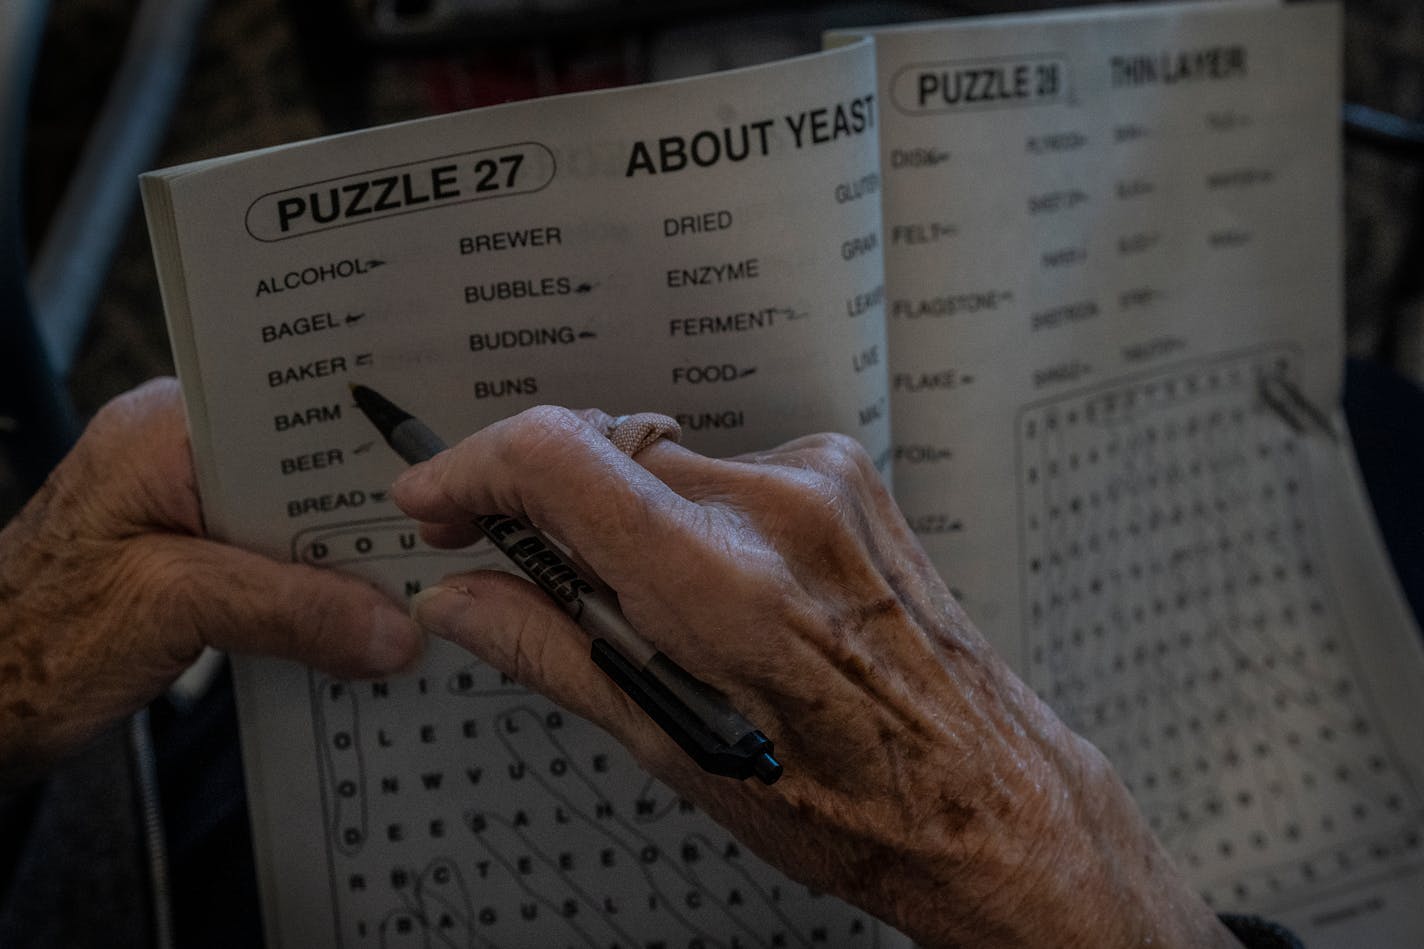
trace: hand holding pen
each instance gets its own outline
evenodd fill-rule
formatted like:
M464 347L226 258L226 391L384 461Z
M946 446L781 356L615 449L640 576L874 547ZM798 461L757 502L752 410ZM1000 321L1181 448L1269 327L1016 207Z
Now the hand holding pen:
M639 635L622 613L615 593L573 562L572 558L529 523L509 514L485 513L470 518L477 529L592 638L591 659L707 772L737 778L755 776L767 785L777 781L783 770L774 756L772 742L730 705L723 694L696 679ZM445 442L425 424L368 387L356 385L351 388L357 404L401 457L412 464L428 460L446 450Z
M612 733L644 766L798 881L856 902L927 946L1228 946L1232 938L1175 870L1104 758L1060 722L991 650L936 575L861 447L844 436L810 436L758 454L718 461L663 440L628 458L607 440L607 415L542 406L490 426L402 475L392 497L436 546L462 546L481 536L474 520L480 512L505 511L565 542L612 589L634 630L776 739L786 775L770 787L709 775L589 660L589 636L545 592L508 573L480 571L450 577L422 592L414 606L419 623Z

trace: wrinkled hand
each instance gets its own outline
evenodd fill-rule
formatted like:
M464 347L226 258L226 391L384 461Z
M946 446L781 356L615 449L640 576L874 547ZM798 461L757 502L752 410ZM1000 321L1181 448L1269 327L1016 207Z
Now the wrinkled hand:
M1231 938L1177 874L1102 755L1062 724L987 646L936 575L860 447L843 436L816 436L734 460L713 460L662 441L629 460L601 436L603 415L541 407L487 428L398 480L393 496L433 544L457 546L475 539L470 516L482 512L518 513L574 549L615 592L634 627L688 671L722 690L774 741L786 775L772 787L705 775L590 662L587 637L534 586L510 574L479 572L449 578L416 597L417 619L510 675L609 730L648 768L793 877L862 905L928 946L1138 946L1233 945Z
M108 403L28 505L0 533L0 784L32 775L162 692L208 645L225 650L292 658L342 676L369 676L395 671L417 656L422 635L402 611L379 592L356 580L302 566L280 563L205 539L181 402L175 379L155 380Z

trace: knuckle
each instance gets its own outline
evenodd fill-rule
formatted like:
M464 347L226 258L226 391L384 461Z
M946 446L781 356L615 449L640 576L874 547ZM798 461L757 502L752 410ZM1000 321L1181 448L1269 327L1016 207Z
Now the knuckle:
M99 409L90 424L91 429L98 431L141 426L152 419L163 419L178 412L180 397L176 380L170 377L164 377L151 380L112 398Z
M547 405L532 408L518 415L503 446L506 460L516 470L542 475L559 470L595 444L604 442L580 413L564 407ZM657 500L624 479L610 475L587 483L587 502L582 513L595 529L617 530L626 533L640 531L655 515ZM540 497L532 496L523 499L529 514L537 523L546 520Z
M756 507L761 511L764 520L775 532L804 540L822 539L841 530L846 522L843 514L849 502L841 481L814 468L783 468L769 471L755 487Z
M514 417L505 448L514 460L526 460L538 457L552 447L560 447L582 434L589 424L575 412L565 407L552 405L542 405L528 409Z
M114 520L130 519L138 526L160 525L180 527L185 533L200 533L201 523L188 435L176 379L160 378L115 397L99 409L63 467L64 474L85 488L86 494L101 500L97 506Z
M868 453L858 440L840 433L821 433L810 447L814 455L814 466L839 484L858 486L865 483L869 474L873 471L873 464Z
M575 412L562 406L542 405L528 409L510 419L494 448L494 458L516 475L546 474L564 467L589 430L589 425Z
M126 426L136 417L140 415L145 400L143 387L129 390L110 399L100 407L90 422L90 431L97 431Z
M871 513L878 506L877 493L884 488L867 453L857 441L847 436L828 434L816 436L798 446L795 457L782 464L765 467L757 481L748 486L751 508L760 514L755 520L776 537L778 546L785 542L826 550L865 537Z
M574 414L584 422L588 427L601 432L606 430L613 417L606 412L599 408L590 407L581 409L572 410Z
M836 475L820 470L811 470L801 475L789 500L789 507L804 514L812 515L838 511L844 504L847 497L842 479Z

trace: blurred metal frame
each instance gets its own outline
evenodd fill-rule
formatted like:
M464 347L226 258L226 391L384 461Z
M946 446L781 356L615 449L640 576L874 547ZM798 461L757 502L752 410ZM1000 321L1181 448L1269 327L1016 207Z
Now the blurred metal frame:
M35 489L70 445L77 431L76 416L67 392L57 376L41 341L30 297L22 211L25 130L30 90L47 11L46 0L11 0L0 5L0 444L25 496Z
M0 444L25 496L34 491L76 438L80 426L65 383L118 244L138 198L137 175L151 167L181 89L208 0L143 0L133 19L121 62L65 194L50 221L32 267L25 246L23 219L25 140L30 96L48 11L48 0L8 0L0 5Z

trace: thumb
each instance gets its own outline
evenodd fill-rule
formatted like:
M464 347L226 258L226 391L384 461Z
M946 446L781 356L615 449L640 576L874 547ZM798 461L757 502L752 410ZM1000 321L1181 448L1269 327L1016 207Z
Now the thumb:
M424 630L459 645L519 683L541 693L568 710L597 723L621 739L634 737L647 718L591 661L589 637L539 589L519 577L493 570L452 575L416 594L411 601L411 614Z
M225 651L291 659L343 678L369 678L396 672L410 665L422 653L424 637L411 619L393 602L376 588L349 576L304 565L278 562L260 555L207 540L160 534L152 539L168 548L163 559L178 566L179 575L166 583L174 595L175 623L184 624L206 644Z
M463 647L504 674L605 730L621 743L645 769L671 787L685 789L704 784L707 776L664 730L596 665L590 654L590 639L575 622L532 583L500 571L480 571L450 576L416 594L411 601L411 613L424 630ZM718 779L718 793L726 793L729 787ZM709 806L711 798L702 798L702 805Z

